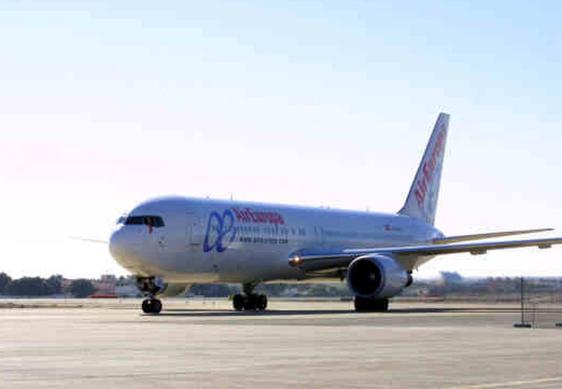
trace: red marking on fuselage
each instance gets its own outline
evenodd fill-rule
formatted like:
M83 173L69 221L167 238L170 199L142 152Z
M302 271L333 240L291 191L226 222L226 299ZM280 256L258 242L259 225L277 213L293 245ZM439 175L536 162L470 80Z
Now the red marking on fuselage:
M255 211L249 208L245 208L241 209L237 208L232 208L235 214L237 220L243 222L262 223L266 223L278 225L285 224L283 216L277 212Z
M422 171L422 175L417 181L415 185L414 195L420 208L423 208L424 201L435 174L435 169L439 159L444 152L445 130L442 130L438 135L433 149L428 159L423 162Z

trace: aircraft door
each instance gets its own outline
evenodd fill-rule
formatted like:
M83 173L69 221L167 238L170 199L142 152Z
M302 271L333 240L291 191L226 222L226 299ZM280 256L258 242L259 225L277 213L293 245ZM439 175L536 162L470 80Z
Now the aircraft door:
M186 241L187 245L194 247L200 246L203 242L203 226L200 218L196 214L192 213L187 213L187 222L188 224L186 234Z

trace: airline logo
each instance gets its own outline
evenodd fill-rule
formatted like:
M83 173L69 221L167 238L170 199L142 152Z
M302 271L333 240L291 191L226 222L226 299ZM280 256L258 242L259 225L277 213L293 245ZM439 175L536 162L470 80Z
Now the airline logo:
M247 208L237 208L227 209L221 213L214 211L210 213L207 225L203 247L203 252L209 252L215 250L220 253L225 251L236 238L237 232L235 225L235 221L243 223L270 224L278 226L285 224L285 220L281 214L277 212L258 211Z
M418 178L414 192L414 194L420 209L424 209L425 200L427 193L435 189L430 187L433 182L436 172L439 167L437 166L444 152L444 148L446 133L446 128L443 128L439 133L430 155L423 163L422 171L422 175Z
M278 225L286 224L281 214L274 212L253 211L251 208L242 208L244 209L236 208L232 208L236 216L236 219L241 222L266 223Z
M227 209L221 214L214 211L210 213L206 230L203 246L203 251L208 252L215 250L220 253L225 251L234 240L236 236L236 230L234 226L234 217L232 211Z

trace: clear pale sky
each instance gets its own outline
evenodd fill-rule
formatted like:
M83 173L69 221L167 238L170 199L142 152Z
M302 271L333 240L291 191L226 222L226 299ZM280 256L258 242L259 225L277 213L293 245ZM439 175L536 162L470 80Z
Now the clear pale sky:
M562 80L562 3L554 1L305 2L272 2L8 1L0 3L0 212L0 270L15 276L60 273L70 277L94 277L106 272L126 274L109 256L106 246L69 240L70 235L106 239L119 215L146 198L166 194L216 197L364 210L393 211L400 209L438 112L452 114L436 225L448 235L517 228L556 227L562 237ZM419 275L432 276L445 269L468 276L535 275L562 276L562 247L547 251L532 249L496 252L483 256L443 256L422 267Z

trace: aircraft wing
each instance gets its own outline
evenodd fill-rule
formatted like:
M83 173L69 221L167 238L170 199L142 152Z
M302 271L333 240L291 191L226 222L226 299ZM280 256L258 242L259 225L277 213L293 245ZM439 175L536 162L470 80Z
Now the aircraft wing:
M347 267L355 258L366 255L373 254L385 254L394 256L399 258L426 257L467 252L473 255L485 254L489 250L493 250L524 247L537 247L541 249L545 249L557 244L562 244L562 238L543 238L537 239L471 243L453 244L439 244L419 245L399 247L388 247L359 249L327 250L301 250L294 253L289 257L288 261L291 266L298 267L306 271L319 271Z
M443 244L485 239L503 237L507 236L516 235L536 233L550 231L554 230L551 228L542 228L540 229L532 229L522 230L506 231L492 232L475 234L467 235L449 236L442 238L434 239L433 242L435 244Z

